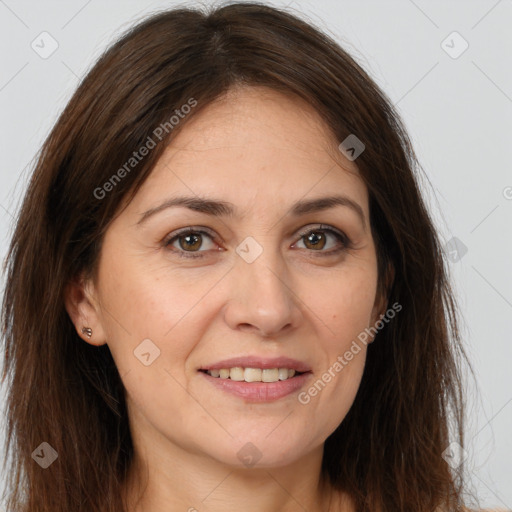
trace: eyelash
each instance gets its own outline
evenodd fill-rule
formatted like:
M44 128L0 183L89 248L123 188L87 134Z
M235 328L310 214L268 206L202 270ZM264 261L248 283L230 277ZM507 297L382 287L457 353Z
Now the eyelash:
M343 233L329 226L319 225L318 227L310 228L299 233L299 240L312 233L320 232L325 233L329 233L335 236L342 245L340 248L328 251L318 251L310 250L309 252L316 253L313 257L321 257L334 255L351 248L352 244L351 240ZM181 237L192 234L196 234L205 235L214 240L215 236L210 232L192 227L188 227L172 234L164 240L163 244L165 248L169 248L172 243ZM204 257L203 252L209 252L207 251L187 251L173 248L171 252L177 253L180 258L200 258Z

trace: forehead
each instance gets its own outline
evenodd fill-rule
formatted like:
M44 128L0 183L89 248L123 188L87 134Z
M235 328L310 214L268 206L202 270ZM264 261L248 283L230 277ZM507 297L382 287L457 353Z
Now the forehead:
M158 199L165 199L172 191L189 195L222 197L240 207L269 209L315 195L338 192L349 196L367 209L367 193L354 162L347 160L337 148L338 142L320 116L312 107L298 97L284 94L264 87L241 87L231 90L223 97L207 106L188 121L168 146L134 200L133 207L139 209Z

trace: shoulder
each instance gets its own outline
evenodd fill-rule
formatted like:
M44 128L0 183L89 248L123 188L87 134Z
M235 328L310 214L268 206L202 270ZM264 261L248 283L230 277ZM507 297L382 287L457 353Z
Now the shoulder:
M512 509L496 508L476 509L465 507L461 508L461 512L512 512ZM440 509L436 512L448 512L444 510L446 509Z
M496 509L498 508L490 509L481 509L479 510L475 509L463 508L463 511L461 512L512 512L512 510L510 509L502 509L504 508Z

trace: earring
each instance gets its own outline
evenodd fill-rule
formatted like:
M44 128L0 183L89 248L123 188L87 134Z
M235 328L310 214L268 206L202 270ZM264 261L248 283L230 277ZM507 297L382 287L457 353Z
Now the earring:
M89 338L92 336L92 329L88 327L83 327L82 330L82 334L86 334Z

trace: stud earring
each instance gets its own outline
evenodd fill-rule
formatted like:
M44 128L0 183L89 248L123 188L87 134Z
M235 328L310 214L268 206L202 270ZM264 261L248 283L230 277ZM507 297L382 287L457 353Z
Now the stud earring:
M82 334L86 334L89 338L92 336L92 329L88 327L83 327L82 330Z

